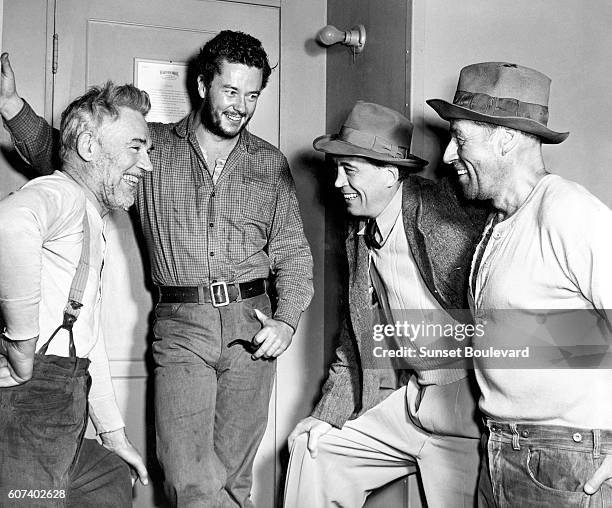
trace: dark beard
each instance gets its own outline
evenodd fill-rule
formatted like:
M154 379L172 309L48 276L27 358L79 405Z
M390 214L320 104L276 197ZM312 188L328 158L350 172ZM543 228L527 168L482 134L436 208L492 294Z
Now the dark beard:
M201 112L201 121L204 127L210 132L215 135L225 139L232 139L239 135L240 133L246 125L245 123L236 133L228 133L221 127L220 119L214 118L213 114L213 110L209 101L208 94L204 97Z

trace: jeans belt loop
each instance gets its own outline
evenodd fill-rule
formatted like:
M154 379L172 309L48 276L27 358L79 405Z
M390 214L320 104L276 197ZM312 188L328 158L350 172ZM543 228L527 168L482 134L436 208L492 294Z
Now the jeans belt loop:
M520 450L519 435L517 428L517 424L515 423L511 423L510 426L512 434L512 446L514 450Z
M235 299L235 302L240 302L243 300L240 285L239 283L235 283L234 286L237 293L237 295Z
M199 286L197 287L198 295L198 304L202 304L205 303L205 292L207 288L203 286Z
M601 430L599 429L594 429L593 432L593 458L597 459L598 458L600 457L601 445Z
M227 282L221 281L210 284L209 289L211 298L211 302L214 307L220 307L229 305L229 295L228 291ZM238 287L238 293L240 292Z

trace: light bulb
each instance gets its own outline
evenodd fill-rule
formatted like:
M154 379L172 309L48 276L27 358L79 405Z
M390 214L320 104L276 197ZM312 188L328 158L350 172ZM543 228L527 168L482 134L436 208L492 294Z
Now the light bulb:
M345 42L345 32L341 31L332 25L327 25L320 30L317 34L317 40L323 44L329 46L341 42Z

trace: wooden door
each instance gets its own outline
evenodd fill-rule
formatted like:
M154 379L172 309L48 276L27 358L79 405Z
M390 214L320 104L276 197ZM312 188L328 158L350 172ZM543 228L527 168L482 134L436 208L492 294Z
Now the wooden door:
M185 63L195 56L202 45L219 31L226 28L248 32L261 40L274 67L279 61L279 9L273 6L221 1L181 0L106 0L102 1L55 0L55 32L57 36L57 72L54 76L52 115L55 126L59 124L59 115L68 102L91 85L101 83L108 79L121 83L134 81L134 58ZM155 296L150 285L146 255L142 240L136 238L132 220L125 212L115 212L106 233L108 247L103 284L104 289L103 324L117 397L125 417L129 435L141 450L147 450L150 460L153 453L154 434L152 417L151 364L147 362L150 339L150 318ZM268 429L256 461L255 470L254 498L258 506L273 506L275 487L275 416L271 411ZM279 73L275 70L258 104L257 111L249 128L258 135L278 146L279 130ZM158 480L155 488L137 487L135 507L163 506ZM269 407L275 408L274 399Z

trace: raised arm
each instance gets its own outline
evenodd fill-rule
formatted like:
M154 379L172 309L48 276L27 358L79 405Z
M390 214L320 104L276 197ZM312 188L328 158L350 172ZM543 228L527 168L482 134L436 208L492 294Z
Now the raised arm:
M4 119L9 120L18 114L23 106L24 102L17 93L16 86L15 76L9 60L9 56L8 53L2 53L0 57L1 70L0 77L0 113Z
M59 169L59 134L43 118L38 116L24 100L17 93L15 76L7 53L3 53L0 57L1 70L0 75L0 114L4 120L4 124L12 137L16 148L21 157L37 171L41 174L49 174L55 169Z

